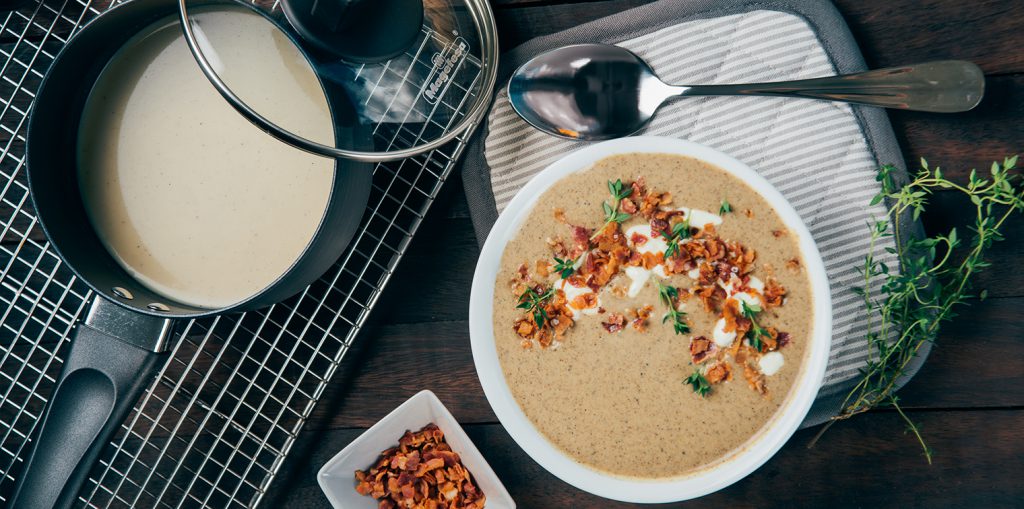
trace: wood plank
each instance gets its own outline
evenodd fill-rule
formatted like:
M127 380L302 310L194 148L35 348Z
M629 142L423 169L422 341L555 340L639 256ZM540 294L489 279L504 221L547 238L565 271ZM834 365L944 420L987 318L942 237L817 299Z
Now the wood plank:
M889 115L908 167L917 168L920 157L925 157L932 166L941 166L950 177L963 182L972 168L987 170L992 161L1002 161L1003 157L1024 153L1024 127L1019 120L1024 114L1024 75L987 77L986 95L981 104L971 112L956 114L935 114L890 110Z
M1016 507L1024 496L1024 485L1011 473L1019 472L1024 447L1019 428L1024 410L921 412L910 414L923 425L929 445L935 450L935 465L927 466L915 441L901 433L902 425L895 413L873 413L830 430L813 449L805 448L817 429L799 431L777 455L750 476L717 493L683 504L672 504L663 507L973 507ZM580 491L550 475L524 453L499 425L470 425L464 427L521 508L545 507L608 508L637 506L611 502ZM329 507L316 482L316 471L332 456L361 433L362 429L333 431L303 436L265 500L269 507L312 508Z

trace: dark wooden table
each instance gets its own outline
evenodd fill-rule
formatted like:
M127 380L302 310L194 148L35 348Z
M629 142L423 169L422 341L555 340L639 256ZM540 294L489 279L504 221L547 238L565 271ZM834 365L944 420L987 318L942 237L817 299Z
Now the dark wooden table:
M834 426L813 449L807 447L816 430L799 431L773 459L747 478L722 491L690 503L702 507L832 506L837 507L1023 507L1024 499L1024 312L1024 218L1016 217L1008 227L1007 240L992 249L993 268L979 278L979 288L988 288L989 299L963 310L959 319L944 328L926 365L901 393L902 400L935 452L934 465L927 465L916 442L905 434L902 422L892 411L875 411ZM478 250L459 177L454 174L441 199L436 203L376 309L371 325L363 330L272 489L264 507L328 507L316 483L315 472L330 457L393 408L422 388L434 391L459 420L522 508L565 507L624 507L577 490L547 473L521 450L498 423L484 397L473 368L468 333L468 296ZM972 167L987 168L991 161L1024 150L1024 5L1018 0L837 0L871 67L950 58L974 60L988 73L988 92L982 105L971 113L947 116L896 112L889 113L908 163L923 156L963 181ZM494 0L502 46L505 50L529 39L645 3L640 0ZM940 195L924 220L930 233L964 225L965 203Z

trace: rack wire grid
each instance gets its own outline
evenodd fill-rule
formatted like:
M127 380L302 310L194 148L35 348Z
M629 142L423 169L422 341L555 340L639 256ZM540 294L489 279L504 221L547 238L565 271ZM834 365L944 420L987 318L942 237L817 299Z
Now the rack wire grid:
M403 161L376 165L368 210L350 247L331 270L296 297L260 311L181 323L168 361L105 449L79 494L79 504L91 507L250 507L258 504L397 264L464 147L471 128L446 147ZM0 479L0 503L10 498L19 471L30 449L30 440L58 374L69 343L69 334L92 300L92 291L66 268L45 239L33 213L24 176L25 123L35 92L55 55L80 26L110 6L107 2L76 0L44 0L0 16L0 55L0 252ZM375 144L409 143L426 132L456 125L463 115L463 105L438 101L422 108L420 122L381 123L375 131ZM461 90L461 102L476 94L473 86L483 70L479 60L468 55L459 69L471 82ZM388 72L408 76L407 70L379 66L366 69L361 78L373 81ZM426 57L413 47L408 54L414 65ZM444 34L429 33L436 43Z

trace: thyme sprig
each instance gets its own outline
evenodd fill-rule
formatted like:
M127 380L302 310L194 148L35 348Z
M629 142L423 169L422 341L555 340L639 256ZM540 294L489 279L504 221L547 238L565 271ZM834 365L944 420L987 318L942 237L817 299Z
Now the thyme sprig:
M744 301L740 299L741 310L741 314L751 322L751 328L746 332L746 337L749 341L751 346L760 352L763 348L762 338L771 338L771 334L764 328L759 325L757 321L756 315L762 311L762 306L755 304L748 304Z
M690 384L695 392L702 397L706 397L711 391L711 386L707 379L700 372L698 368L690 376L685 379L685 383Z
M555 289L553 287L542 293L539 293L533 288L528 287L520 296L517 308L526 310L532 314L537 326L542 328L548 317L545 307L548 302L555 293Z
M667 308L667 313L664 315L662 324L671 320L676 334L686 334L690 332L690 326L685 322L686 313L677 309L677 303L679 296L678 290L675 286L665 285L658 283L658 289L660 298Z
M672 227L670 232L662 231L659 233L666 239L667 247L664 253L664 259L668 259L672 256L678 254L680 249L680 242L691 237L689 216L681 222L675 223Z
M571 259L562 259L554 256L555 265L554 270L559 273L561 279L566 279L574 273L575 269L575 261Z
M598 236L608 225L614 222L620 224L630 218L630 214L619 211L619 206L622 200L629 197L633 191L632 186L625 186L621 179L617 179L615 182L607 181L608 190L611 196L611 204L607 201L602 202L602 206L605 216L605 223L599 228L595 232L590 239L592 240Z
M923 158L918 172L908 184L898 187L892 166L882 166L877 178L882 183L882 191L870 202L876 204L889 199L888 218L871 222L870 248L861 267L862 285L853 289L863 300L869 319L866 337L870 357L858 381L845 398L841 411L819 434L815 441L834 423L879 407L891 407L899 414L923 449L926 460L931 463L933 453L924 441L919 426L903 411L895 391L898 383L905 375L908 366L924 345L934 340L942 324L955 318L955 308L973 299L971 280L978 272L991 264L983 258L993 243L1004 239L1002 229L1008 217L1024 209L1024 193L1018 185L1019 175L1010 173L1018 161L1016 156L992 164L989 177L982 177L973 169L965 185L945 179L939 167L932 169ZM974 222L969 240L965 243L954 228L948 234L919 239L903 239L907 211L915 221L925 211L930 197L940 189L957 193L968 198L975 207ZM893 236L897 249L886 249L899 263L900 270L893 273L877 251L878 240Z

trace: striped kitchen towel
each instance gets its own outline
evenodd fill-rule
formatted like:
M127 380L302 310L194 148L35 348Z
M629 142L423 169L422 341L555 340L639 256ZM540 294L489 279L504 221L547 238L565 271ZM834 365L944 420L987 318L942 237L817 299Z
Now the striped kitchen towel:
M882 110L825 102L779 98L725 97L683 99L663 107L643 134L678 137L713 147L742 161L768 179L792 203L810 229L823 256L830 279L834 312L833 346L824 384L804 426L821 423L837 412L847 391L868 357L864 335L867 318L862 302L849 289L863 278L858 271L869 246L868 220L887 214L885 204L867 205L880 188L874 177L880 164L904 165L887 118ZM646 60L666 82L677 84L743 83L808 78L865 70L863 60L842 18L828 2L772 1L764 2L664 0L527 43L504 57L499 75L505 81L517 66L546 49L580 42L609 42L628 48ZM513 112L502 87L482 130L469 148L463 172L466 191L478 236L483 240L497 216L516 193L535 174L566 153L584 146L579 142L557 139L531 128ZM892 255L883 255L888 266L898 266ZM927 353L923 353L909 373L915 372ZM891 247L892 238L884 240L880 248ZM915 224L907 234L916 235L920 226Z

